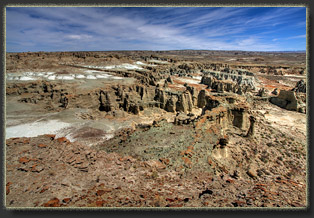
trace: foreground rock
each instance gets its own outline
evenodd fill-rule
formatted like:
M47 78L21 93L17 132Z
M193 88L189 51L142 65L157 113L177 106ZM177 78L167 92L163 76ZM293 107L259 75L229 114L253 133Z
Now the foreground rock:
M228 118L228 110L219 107L210 111L206 111L204 115L188 123L179 124L174 129L174 124L161 120L150 126L143 126L134 131L122 130L115 137L104 144L89 148L78 143L71 143L65 138L57 138L53 135L47 135L31 138L13 138L6 141L7 150L6 161L6 206L12 207L154 207L306 207L305 154L305 145L288 136L282 137L281 132L266 125L261 116L255 123L255 129L261 129L248 139L229 131L234 128L240 123ZM259 142L255 141L259 138L264 138Z

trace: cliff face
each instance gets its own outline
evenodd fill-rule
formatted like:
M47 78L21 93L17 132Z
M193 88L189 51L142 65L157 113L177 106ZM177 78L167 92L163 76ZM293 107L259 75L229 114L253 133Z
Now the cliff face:
M280 90L279 95L270 98L270 102L282 108L289 110L297 111L302 113L306 113L306 82L305 84L303 80L300 80L292 90Z
M231 92L236 93L240 95L249 91L254 90L255 90L255 81L254 77L253 77L247 72L249 76L242 76L242 74L236 74L222 73L210 72L208 73L202 77L201 83L207 85L209 89L211 89L216 92Z
M189 113L195 108L205 108L205 110L209 110L219 105L219 102L213 99L205 90L199 91L193 87L187 86L183 92L177 91L169 91L159 87L140 85L141 84L128 86L118 85L107 86L106 88L93 88L89 90L81 90L70 84L61 84L56 82L36 81L37 82L21 83L8 83L6 89L7 96L19 96L19 101L27 103L37 104L42 106L49 110L59 110L67 108L85 108L108 112L118 110L122 110L136 114L148 107L158 107L167 111L168 112L180 112Z

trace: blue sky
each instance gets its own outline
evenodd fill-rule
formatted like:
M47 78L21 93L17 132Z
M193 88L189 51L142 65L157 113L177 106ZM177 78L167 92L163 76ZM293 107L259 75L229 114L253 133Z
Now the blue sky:
M190 49L221 50L273 51L306 50L306 7L300 7L127 7L123 8L119 7L6 7L6 51L11 52L38 51L95 51L118 50L167 50Z

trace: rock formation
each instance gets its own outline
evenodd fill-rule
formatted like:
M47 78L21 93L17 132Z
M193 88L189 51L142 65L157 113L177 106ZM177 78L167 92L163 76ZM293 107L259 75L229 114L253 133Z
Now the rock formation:
M288 110L292 110L301 112L305 113L306 109L305 100L305 96L300 95L293 91L281 90L278 96L276 97L272 97L270 98L270 102L280 107Z
M278 53L230 51L186 51L139 51L105 52L7 53L7 72L19 74L30 71L55 71L61 73L72 72L75 78L83 72L98 70L93 76L109 74L120 79L79 79L68 81L42 79L27 81L8 79L6 86L8 130L17 123L28 124L38 124L38 117L62 119L71 114L64 122L71 122L67 128L59 130L55 135L41 135L34 137L11 137L6 140L6 206L17 207L203 207L306 207L306 143L305 114L288 111L283 109L295 110L306 113L306 83L300 80L293 89L288 77L280 75L293 70L304 72L299 54L282 53L274 65L270 64ZM97 66L137 63L142 69L105 69ZM267 100L267 92L278 86L278 93L269 97L271 104ZM294 67L288 63L295 57L300 59ZM31 114L30 118L24 115L24 110ZM278 104L282 109L273 105Z
M249 115L250 126L246 135L244 136L249 137L250 137L254 136L255 126L254 127L256 120L256 118L255 117L251 115L250 117Z
M303 81L305 80L302 80L298 81L296 85L291 91L306 93L306 82Z

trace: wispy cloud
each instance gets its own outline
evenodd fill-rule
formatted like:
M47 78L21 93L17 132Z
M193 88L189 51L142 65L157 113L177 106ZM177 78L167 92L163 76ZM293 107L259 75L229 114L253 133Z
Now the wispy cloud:
M93 38L91 37L93 36L83 34L79 35L67 35L64 37L71 39L84 40Z
M234 8L210 8L204 7L160 8L74 8L70 7L58 8L16 8L7 8L6 25L6 31L7 51L30 51L47 50L51 51L62 50L141 50L202 49L247 50L286 50L287 45L277 39L286 38L292 40L296 40L297 50L305 49L305 24L305 8L256 8L252 7Z
M295 39L302 38L306 38L306 34L302 34L304 35L299 35L286 38L287 39Z

